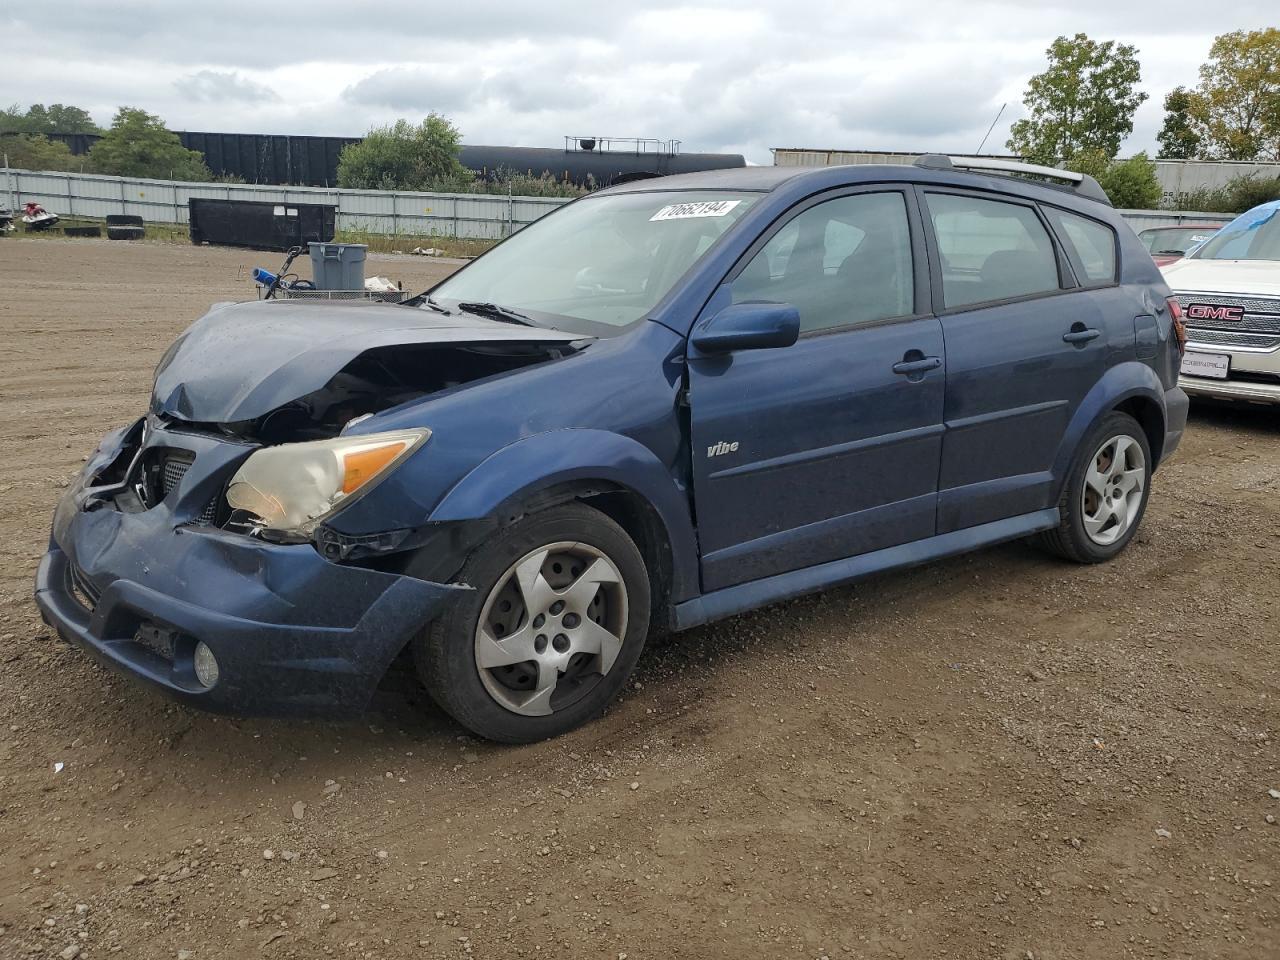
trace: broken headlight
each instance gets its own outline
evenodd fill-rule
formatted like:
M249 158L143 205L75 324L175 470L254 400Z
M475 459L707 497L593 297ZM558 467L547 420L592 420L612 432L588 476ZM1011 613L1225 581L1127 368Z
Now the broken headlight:
M430 429L419 429L343 437L328 440L282 444L256 450L239 469L228 484L226 499L232 509L250 513L259 529L308 538L320 522L365 491L429 438Z

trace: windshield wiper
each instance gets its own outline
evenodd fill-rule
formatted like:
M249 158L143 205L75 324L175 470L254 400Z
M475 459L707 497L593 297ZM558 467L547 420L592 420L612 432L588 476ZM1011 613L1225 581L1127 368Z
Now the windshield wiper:
M458 309L498 321L534 327L540 326L528 317L510 308L488 302L459 302Z
M433 310L446 315L451 315L451 311L444 307L428 295L424 294L418 298L414 298L417 303L423 303Z

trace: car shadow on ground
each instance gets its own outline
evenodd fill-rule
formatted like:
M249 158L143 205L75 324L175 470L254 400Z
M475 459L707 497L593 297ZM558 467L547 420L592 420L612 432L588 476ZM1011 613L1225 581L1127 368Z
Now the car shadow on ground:
M850 584L778 602L720 621L677 633L657 633L650 636L631 682L620 698L623 702L638 684L652 695L662 696L664 687L673 687L683 678L694 676L702 683L713 683L739 667L731 664L741 658L766 657L781 647L808 641L813 626L836 628L856 637L861 616L871 617L902 599L955 582L973 583L979 589L1001 585L1020 568L1061 567L1063 562L1034 547L1030 542L1017 541L938 561L912 569L887 571ZM411 658L402 655L379 688L369 712L422 736L466 734L431 701L414 674Z
M1280 405L1237 403L1197 398L1192 400L1188 423L1188 430L1207 428L1222 428L1244 430L1256 436L1280 436Z
M593 727L617 722L617 715L629 716L627 701L641 689L646 700L677 702L687 693L690 682L703 689L733 682L733 675L764 665L773 656L812 641L815 626L823 634L857 640L864 624L910 597L947 590L994 589L1022 570L1062 564L1025 542L1013 542L908 570L884 572L860 581L778 603L684 632L651 636L631 682L605 714L582 731L569 732L563 740L593 740L604 732ZM460 743L483 755L525 749L479 741L436 706L417 679L411 657L406 650L391 667L363 715L340 719L213 718L194 709L172 706L183 719L174 732L186 749L209 736L211 721L231 726L243 746L249 741L290 743L288 753L304 756L331 752L339 743L348 763L377 765L388 751L412 748L419 757L457 752ZM904 655L911 653L911 637L900 637ZM157 693L153 705L166 702ZM277 771L280 752L273 750Z

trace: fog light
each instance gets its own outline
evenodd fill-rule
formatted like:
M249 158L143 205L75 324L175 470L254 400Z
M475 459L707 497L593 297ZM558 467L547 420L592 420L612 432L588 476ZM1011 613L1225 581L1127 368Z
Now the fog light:
M203 642L197 642L194 653L194 670L198 680L205 688L212 688L219 680L219 667L212 650Z

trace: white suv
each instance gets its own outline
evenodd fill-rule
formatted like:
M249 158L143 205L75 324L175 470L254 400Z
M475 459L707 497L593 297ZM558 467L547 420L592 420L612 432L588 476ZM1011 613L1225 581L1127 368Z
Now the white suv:
M1179 384L1188 394L1259 402L1280 403L1280 200L1254 208L1237 218L1183 259L1165 266L1162 271L1182 310L1190 342L1182 363Z

